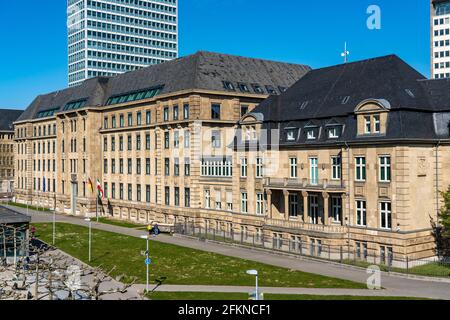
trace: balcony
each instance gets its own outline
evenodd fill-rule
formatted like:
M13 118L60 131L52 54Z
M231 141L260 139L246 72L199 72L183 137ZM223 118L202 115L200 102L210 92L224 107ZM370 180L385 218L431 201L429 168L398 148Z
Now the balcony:
M312 190L345 191L345 185L343 181L339 180L320 179L316 180L307 179L307 178L302 179L280 178L266 178L264 185L267 187L272 188L287 189Z
M314 224L306 223L298 221L283 220L271 219L267 219L265 222L266 225L270 226L290 229L299 230L304 230L314 232L320 232L332 234L341 234L346 232L346 227L339 225L332 225Z

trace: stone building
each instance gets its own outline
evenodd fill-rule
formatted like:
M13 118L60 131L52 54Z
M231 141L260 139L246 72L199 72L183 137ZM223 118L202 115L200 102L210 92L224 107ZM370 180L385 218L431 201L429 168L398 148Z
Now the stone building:
M95 186L98 178L106 196L99 205L103 214L146 223L152 220L171 223L188 219L201 221L200 216L207 216L210 210L202 210L202 184L222 189L221 201L225 201L228 192L232 190L232 151L226 144L232 141L236 125L241 116L250 111L268 96L280 94L307 73L310 67L206 52L199 52L193 55L113 77L92 78L77 86L37 97L15 124L15 138L17 147L16 176L16 193L18 201L51 208L56 207L58 211L75 215L91 215L96 213L96 193L91 190L89 179ZM238 199L233 197L234 208L238 208Z
M14 137L13 122L20 116L23 111L18 110L0 109L0 195L10 195L14 190Z
M340 247L349 248L351 258L377 257L378 262L385 263L389 256L393 260L419 259L433 256L434 240L431 234L430 217L436 219L441 206L440 191L446 191L450 184L450 82L444 79L428 80L395 55L320 69L311 71L283 94L268 99L242 118L234 146L234 164L238 173L233 177L235 186L239 189L241 201L240 210L254 219L249 225L250 231L261 228L266 236L294 246L301 242L311 244L311 255L328 257L328 253L320 252L321 248ZM247 134L250 127L256 134Z

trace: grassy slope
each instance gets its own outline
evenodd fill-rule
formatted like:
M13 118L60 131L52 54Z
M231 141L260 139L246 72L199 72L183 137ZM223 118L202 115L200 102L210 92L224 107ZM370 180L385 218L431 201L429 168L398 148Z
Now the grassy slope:
M152 263L150 268L152 281L160 276L168 277L164 284L203 285L221 285L254 286L254 278L245 274L245 270L258 269L260 276L260 285L272 287L338 288L366 288L363 284L271 266L260 263L182 247L156 242L150 242L150 251ZM137 277L139 283L145 283L145 272L144 257L139 254L145 249L145 240L93 229L92 260L91 265L100 265L108 271L116 265L115 275L124 275ZM84 227L66 224L57 224L56 246L71 255L85 262L88 260L88 229ZM52 238L52 224L36 224L38 238L50 243Z

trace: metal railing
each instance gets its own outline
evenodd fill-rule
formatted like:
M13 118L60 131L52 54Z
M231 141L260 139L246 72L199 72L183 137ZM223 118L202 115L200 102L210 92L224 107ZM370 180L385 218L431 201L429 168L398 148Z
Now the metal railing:
M306 178L301 179L295 178L266 178L265 185L273 187L293 188L316 189L344 189L345 185L344 181L340 180L320 179L315 180Z
M177 223L174 229L176 234L197 238L201 241L213 241L262 249L291 254L299 256L329 261L366 268L375 265L379 267L382 271L403 273L436 277L450 277L450 259L440 259L436 257L423 258L417 259L402 255L397 255L391 251L388 251L383 254L379 251L365 249L347 245L340 246L325 244L320 240L316 239L312 241L302 241L300 237L296 236L289 238L277 236L268 236L261 231L260 233L244 231L237 232L232 229L230 230L200 227L191 222Z

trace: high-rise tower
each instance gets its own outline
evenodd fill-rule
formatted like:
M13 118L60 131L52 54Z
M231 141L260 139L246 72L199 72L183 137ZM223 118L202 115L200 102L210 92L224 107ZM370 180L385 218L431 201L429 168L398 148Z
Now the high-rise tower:
M68 47L68 78L69 86L75 86L86 79L98 76L109 76L130 71L176 58L178 57L178 0L67 0Z

